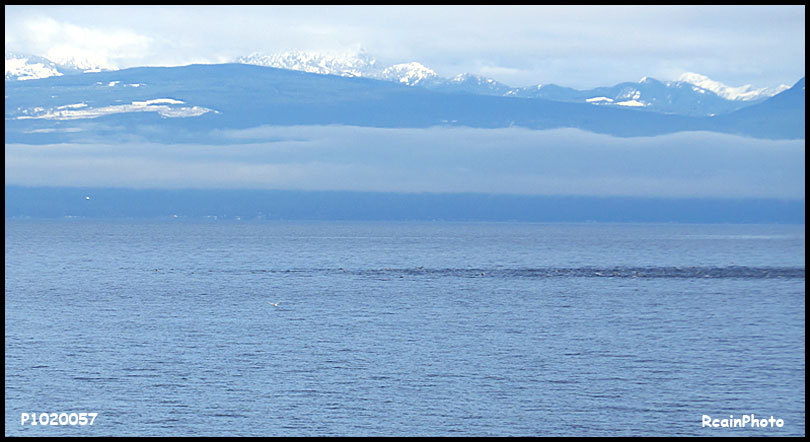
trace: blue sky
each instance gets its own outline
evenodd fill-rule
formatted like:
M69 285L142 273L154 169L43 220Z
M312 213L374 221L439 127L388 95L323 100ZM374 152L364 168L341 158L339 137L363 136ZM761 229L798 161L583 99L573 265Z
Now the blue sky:
M224 62L255 51L270 53L294 49L329 52L350 52L362 48L384 63L419 61L446 77L470 71L514 86L554 83L577 88L604 86L649 76L663 80L675 80L682 72L696 72L731 86L770 87L793 83L805 74L805 6L577 6L98 6L5 6L5 49L45 56L73 56L120 67Z

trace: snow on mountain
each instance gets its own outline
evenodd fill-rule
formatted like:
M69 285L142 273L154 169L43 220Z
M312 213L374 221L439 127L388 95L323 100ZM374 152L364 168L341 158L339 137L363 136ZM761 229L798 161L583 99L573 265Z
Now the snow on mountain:
M240 63L323 74L356 77L364 77L392 81L408 85L422 84L428 80L438 78L438 73L418 62L403 63L385 67L380 65L377 61L362 50L354 53L331 54L301 51L289 51L271 55L256 53L241 57L236 61Z
M492 79L468 73L463 73L443 82L438 89L455 92L464 92L491 95L503 96L508 95L512 88L502 83L496 81Z
M438 74L431 69L417 62L397 64L384 69L377 78L379 79L397 82L408 85L418 85L426 82L430 80L434 80L439 78Z
M732 87L711 79L701 74L686 72L679 77L677 81L686 82L713 92L719 96L729 100L742 101L746 101L762 99L770 97L790 88L790 85L782 85L775 87L757 89L750 85L746 85L738 87Z
M64 57L52 57L51 60L64 69L83 72L92 72L116 70L119 69L115 66L96 62L87 57L75 56L68 56Z
M587 103L597 106L630 107L655 112L695 116L709 116L727 113L761 101L789 88L786 84L770 88L755 88L750 85L731 87L696 73L684 73L677 81L662 82L647 76L634 83L628 82L608 87L600 87L589 90L578 90L551 84L514 88L482 76L466 73L450 78L443 78L434 70L416 61L385 66L361 49L355 52L323 53L296 50L273 54L254 53L237 59L237 63L348 77L362 77L393 82L409 86L419 86L443 92L544 99L556 101ZM75 57L55 60L6 52L6 80L23 80L115 69L109 66L99 66L86 59Z
M477 128L522 127L535 130L573 128L624 137L657 135L685 131L711 131L780 139L804 139L804 82L761 103L730 102L709 91L704 94L695 92L692 85L682 83L680 89L667 89L666 84L651 80L586 91L578 91L557 87L560 96L577 91L576 102L564 102L560 99L534 99L454 93L387 82L259 67L245 64L226 63L222 64L198 64L176 67L144 67L39 80L6 82L6 142L42 144L67 143L95 140L135 139L204 144L233 140L238 137L252 143L252 129L264 126L341 125L381 128L426 128L438 126L463 126ZM709 118L683 118L674 112L663 112L667 92L672 95L671 106L705 112L705 102L697 103L695 97L731 103L746 108ZM594 104L618 99L622 105ZM625 107L635 103L652 103L644 107ZM554 91L553 84L540 89Z
M588 103L595 106L622 107L667 114L695 116L711 116L730 112L754 103L754 101L734 101L721 97L709 90L681 81L663 82L650 77L644 77L637 82L627 82L608 87L599 87L588 90L579 90L555 85L533 86L512 89L504 95L527 98L540 98L549 100L580 103Z
M691 115L712 115L737 109L741 105L763 100L787 89L788 85L758 89L751 86L731 87L696 73L684 73L678 80L671 82L661 82L649 77L643 77L637 84L638 88L627 87L628 83L614 86L611 94L602 94L608 88L597 88L590 91L582 91L550 85L544 88L540 85L517 88L510 87L491 79L468 73L458 75L448 79L440 77L435 71L417 62L402 63L386 67L379 64L374 58L363 52L334 55L297 51L292 51L274 55L253 54L238 60L243 63L324 74L347 76L359 76L395 82L411 86L422 86L437 90L492 95L550 99L562 101L586 102L596 105L604 105L643 108L653 111ZM717 103L717 97L732 103Z
M329 54L301 51L289 51L270 55L258 53L253 53L247 56L241 57L236 61L240 63L323 74L358 77L372 77L379 71L376 60L362 51L355 53Z
M599 103L603 102L608 103L612 103L615 101L612 99L607 97L601 96L603 97L595 97L586 99L585 101L589 103Z
M6 52L5 57L5 80L26 80L44 78L63 75L59 70L57 64L45 58L14 53Z
M91 63L87 60L78 59L74 57L57 60L53 60L38 56L9 52L5 52L5 80L27 80L82 73L83 72L97 72L103 70L114 70L114 68L109 66L101 66Z
M201 106L188 106L184 101L168 98L159 98L149 100L133 101L129 104L121 104L97 107L89 107L85 102L64 105L49 109L39 107L21 110L19 115L14 118L20 120L34 119L57 120L91 119L114 114L138 112L154 112L165 118L183 118L200 116L208 112L218 113L217 111Z
M411 62L384 66L362 50L354 53L330 54L300 51L291 51L270 55L255 53L237 60L242 63L323 74L363 77L391 81L410 86L422 86L444 91L535 98L558 99L565 101L589 102L593 104L645 108L657 111L667 101L665 112L684 113L696 115L707 115L729 110L721 107L704 112L689 104L690 109L682 111L681 106L671 103L673 94L683 96L688 94L705 95L707 101L714 101L707 96L712 94L729 101L738 103L759 101L787 89L789 85L783 85L773 88L754 88L750 85L731 87L694 73L685 73L677 81L663 83L649 77L642 78L638 83L644 90L642 98L639 90L615 91L613 95L603 95L613 101L593 100L596 96L583 97L581 92L568 88L543 88L539 85L520 88L513 88L491 79L468 73L458 75L449 79L440 77L437 72L418 62ZM651 93L651 88L660 91L663 95ZM692 97L691 102L698 103L700 99ZM684 88L688 84L689 92Z
M408 62L385 66L362 50L354 53L329 54L301 51L289 51L271 55L256 53L236 59L239 63L324 74L344 76L363 77L394 82L410 86L423 86L435 89L456 92L467 92L491 95L503 95L509 91L509 87L491 79L467 73L458 75L450 79L443 78L434 70L418 62Z

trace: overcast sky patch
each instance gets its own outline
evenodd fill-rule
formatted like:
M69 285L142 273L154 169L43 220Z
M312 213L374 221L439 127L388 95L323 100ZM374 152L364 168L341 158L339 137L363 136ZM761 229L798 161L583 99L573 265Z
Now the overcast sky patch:
M102 6L5 6L5 48L9 50L56 57L73 53L98 62L126 67L141 65L174 65L228 62L253 52L273 53L291 50L349 52L364 49L385 64L419 61L447 78L466 72L490 76L513 87L552 83L582 89L637 80L645 76L672 81L684 72L696 72L731 86L771 87L794 84L805 72L805 5L770 6L632 5L618 6L434 6L430 5L404 6L160 6L150 5Z

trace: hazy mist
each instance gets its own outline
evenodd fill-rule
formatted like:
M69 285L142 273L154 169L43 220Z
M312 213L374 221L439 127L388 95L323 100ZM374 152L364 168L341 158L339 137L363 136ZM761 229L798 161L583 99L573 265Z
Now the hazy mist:
M449 128L391 129L341 126L297 126L289 127L266 127L218 133L219 138L233 139L233 143L216 145L145 144L128 142L104 144L5 145L5 185L44 186L81 186L151 188L192 188L373 191L378 192L472 192L502 194L614 196L804 198L805 174L805 140L774 141L703 132L682 133L654 137L620 138L569 129L538 131L519 128L497 129Z

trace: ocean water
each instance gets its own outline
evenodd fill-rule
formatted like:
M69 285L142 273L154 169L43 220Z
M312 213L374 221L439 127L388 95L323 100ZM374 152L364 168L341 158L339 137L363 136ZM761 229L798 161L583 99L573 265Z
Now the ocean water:
M10 436L228 436L734 436L805 435L805 225L554 224L508 223L364 223L5 220L5 435ZM92 425L22 425L22 413L82 413L98 413ZM701 419L750 416L781 419L782 427L703 428Z

